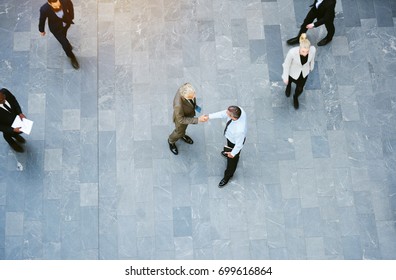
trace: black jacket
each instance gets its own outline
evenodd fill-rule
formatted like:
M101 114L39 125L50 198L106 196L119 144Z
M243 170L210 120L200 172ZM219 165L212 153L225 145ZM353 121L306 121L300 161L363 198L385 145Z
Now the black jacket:
M69 0L60 0L64 14L62 19L59 18L48 3L46 3L40 8L39 31L44 33L45 29L45 22L48 17L48 25L51 32L55 34L64 31L63 22L67 23L68 25L73 24L74 14L74 10L73 3Z
M11 92L4 88L0 89L0 90L5 96L7 101L10 105L11 109L11 113L8 112L2 108L0 108L0 131L7 133L11 133L13 132L13 128L11 126L16 116L22 113L21 108L18 102L15 97Z
M335 17L335 10L336 0L324 0L319 6L317 10L315 5L317 1L318 0L315 0L313 4L309 7L311 7L317 11L317 20L314 24L315 28L316 27L320 26L328 22L333 22Z

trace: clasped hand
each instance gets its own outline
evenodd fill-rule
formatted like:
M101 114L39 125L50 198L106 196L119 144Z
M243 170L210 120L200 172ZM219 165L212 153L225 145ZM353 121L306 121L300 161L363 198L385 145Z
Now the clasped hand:
M207 115L201 115L198 119L199 122L207 122L209 120L209 116Z

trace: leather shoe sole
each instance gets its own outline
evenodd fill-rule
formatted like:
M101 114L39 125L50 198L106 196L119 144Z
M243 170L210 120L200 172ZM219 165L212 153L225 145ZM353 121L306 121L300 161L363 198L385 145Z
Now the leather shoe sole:
M286 97L290 97L291 92L291 88L286 87L285 93Z
M14 142L15 143L10 144L10 145L13 149L15 151L20 153L24 152L23 146L22 148L19 144L18 144Z
M293 104L295 109L298 109L299 107L299 102L297 98L294 98L293 103L295 104Z
M320 41L319 41L317 45L319 46L323 46L331 42L331 40L328 40L325 38L323 39Z
M71 63L74 69L79 69L80 67L78 62L76 58L74 57L72 57L71 59L70 57Z
M194 143L192 139L187 135L186 135L182 137L182 140L187 143L189 144L193 144Z
M218 188L222 188L228 183L229 179L227 179L223 178L220 182L218 186L220 187Z
M297 37L293 37L295 38L292 38L288 40L287 39L287 44L290 45L294 45L299 43L299 38Z
M169 140L168 142L170 150L173 154L178 155L178 150L175 144L173 143L174 144L169 143Z

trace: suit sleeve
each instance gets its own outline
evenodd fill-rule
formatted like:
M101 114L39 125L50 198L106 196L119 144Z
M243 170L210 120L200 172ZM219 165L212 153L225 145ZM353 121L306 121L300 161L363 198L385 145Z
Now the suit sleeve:
M283 69L282 78L283 80L287 80L289 79L290 69L292 61L292 50L291 48L288 52L284 62L282 65Z
M188 117L184 116L184 113L181 105L176 105L174 106L175 122L176 122L180 124L197 124L198 122L198 118L196 117Z
M45 24L47 17L47 15L45 11L45 7L43 5L40 9L40 14L39 23L38 27L40 32L44 32L45 30Z
M74 6L71 0L67 0L67 9L72 20L74 19Z
M314 24L315 27L318 27L324 24L325 23L333 20L335 16L335 9L336 1L334 1L326 7L326 12L323 17L317 20Z
M11 105L12 107L15 111L17 115L21 114L22 112L21 108L17 100L13 94L9 91L6 89L2 89L6 91L7 96L7 100Z

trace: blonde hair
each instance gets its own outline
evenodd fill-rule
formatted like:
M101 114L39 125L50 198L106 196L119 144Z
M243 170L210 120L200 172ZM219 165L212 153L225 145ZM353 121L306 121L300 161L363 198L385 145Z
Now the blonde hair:
M182 97L186 97L188 94L195 93L195 89L193 87L190 83L186 83L184 84L180 87L178 91L179 91L179 92Z
M300 44L300 48L302 48L309 49L311 44L309 40L308 41L306 33L302 33L300 36L299 40Z

